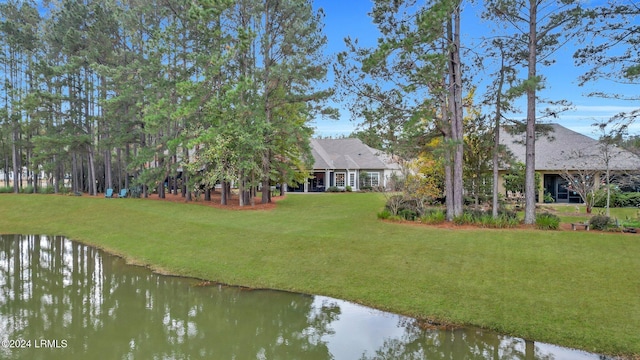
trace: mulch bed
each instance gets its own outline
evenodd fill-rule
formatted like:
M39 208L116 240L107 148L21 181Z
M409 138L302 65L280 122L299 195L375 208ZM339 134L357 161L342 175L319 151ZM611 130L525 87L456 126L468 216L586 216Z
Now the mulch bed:
M228 205L220 205L220 198L221 194L218 192L211 192L211 201L205 201L203 195L198 199L193 196L191 201L187 201L182 195L166 194L164 199L159 198L158 194L150 194L147 199L159 201L167 201L177 203L193 204L221 209L234 210L271 210L275 209L277 202L284 198L279 196L272 197L272 202L267 204L261 204L261 198L256 197L254 200L255 204L251 205L239 206L239 199L237 195L232 196L228 201ZM400 223L404 223L408 225L422 226L426 226L444 229L459 229L469 230L478 229L480 226L470 225L457 225L449 222L433 225L418 223L410 221L400 221ZM560 231L573 231L570 223L560 223ZM523 224L510 229L535 229L535 225L525 225ZM585 230L576 230L580 232ZM593 232L598 230L589 230ZM397 223L399 221L392 221Z
M218 192L211 192L211 201L205 201L202 194L199 199L192 196L192 201L186 201L186 198L179 194L178 195L170 194L166 194L164 199L160 198L157 194L150 194L147 199L166 201L177 203L186 203L212 207L216 208L232 210L271 210L275 208L277 201L283 197L272 197L272 202L267 204L261 204L261 198L254 198L255 205L246 205L241 207L239 204L239 199L237 195L231 197L228 201L228 205L221 205L220 202L221 194Z

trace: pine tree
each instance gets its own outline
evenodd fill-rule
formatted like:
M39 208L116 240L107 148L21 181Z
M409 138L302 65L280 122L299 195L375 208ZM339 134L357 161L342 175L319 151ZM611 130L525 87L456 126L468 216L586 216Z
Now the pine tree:
M542 117L559 112L549 110L548 114L541 114L537 111L538 97L538 90L544 86L544 78L539 74L538 65L551 65L553 62L551 58L552 54L570 38L577 35L580 22L582 18L582 9L579 1L567 1L509 0L497 0L485 2L486 11L485 16L494 20L499 21L512 30L504 35L511 43L522 44L508 55L521 65L526 68L526 78L510 91L515 95L524 94L527 100L526 135L525 218L525 224L533 224L535 220L535 208L537 189L535 183L535 152L536 122L538 117Z
M349 93L356 93L356 102L352 108L358 115L376 115L372 119L386 120L401 119L403 131L410 135L417 129L424 140L416 143L425 144L430 127L436 128L444 139L442 144L445 163L445 189L448 221L463 213L463 157L462 64L460 56L461 45L460 40L461 1L436 1L423 6L416 6L414 1L393 1L375 1L371 15L381 34L376 49L360 49L355 42L347 38L348 51L339 55L340 68L338 74ZM422 149L416 148L413 153L419 153Z

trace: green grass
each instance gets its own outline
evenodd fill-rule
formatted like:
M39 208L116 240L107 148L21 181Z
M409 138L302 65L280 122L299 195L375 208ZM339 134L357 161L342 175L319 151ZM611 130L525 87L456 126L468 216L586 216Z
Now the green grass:
M272 211L226 211L203 206L136 199L125 200L51 195L0 195L0 233L41 234L63 235L102 248L163 272L252 287L278 289L323 295L354 301L388 311L458 324L479 326L515 336L602 353L640 355L640 235L577 231L550 231L494 229L458 230L384 222L375 215L383 209L384 199L380 194L347 193L315 195L290 195Z
M545 211L549 211L559 216L562 223L576 223L589 222L589 220L592 216L601 214L604 215L607 211L603 208L595 208L592 210L592 214L587 214L584 205L572 204L544 204L540 212ZM640 209L634 207L620 208L612 208L610 210L610 216L615 223L616 219L620 225L628 227L640 227Z

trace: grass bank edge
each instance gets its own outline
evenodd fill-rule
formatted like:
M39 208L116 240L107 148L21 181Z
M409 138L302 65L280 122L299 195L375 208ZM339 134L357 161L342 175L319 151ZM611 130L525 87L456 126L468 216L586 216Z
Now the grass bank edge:
M64 235L122 256L132 263L149 266L156 271L239 285L333 296L394 312L438 321L485 327L512 335L601 353L618 354L640 354L638 337L614 329L640 326L639 281L632 279L627 292L620 294L628 307L625 313L618 305L607 318L603 312L572 314L574 303L563 296L597 297L597 301L585 301L583 307L587 309L610 300L581 287L562 289L562 281L586 284L592 280L612 282L600 275L616 269L608 264L622 256L620 271L640 273L639 262L623 255L640 250L635 239L618 234L575 232L548 232L529 230L446 230L384 223L375 217L385 200L377 194L328 194L320 196L291 195L272 212L234 212L199 206L133 199L116 200L48 195L0 195L0 232ZM536 304L542 304L559 318L525 322L518 313L530 306L527 317L535 317ZM527 272L527 262L531 262L535 273L554 269L560 272L511 277L511 271ZM537 286L542 295L529 296L522 286ZM615 293L624 281L601 285ZM548 286L539 283L548 277L561 278ZM582 273L565 269L562 263L578 268ZM569 325L579 319L586 320L581 326ZM594 264L581 260L586 256L592 256ZM588 321L601 322L590 327ZM610 241L618 251L611 251ZM564 330L555 328L566 323Z

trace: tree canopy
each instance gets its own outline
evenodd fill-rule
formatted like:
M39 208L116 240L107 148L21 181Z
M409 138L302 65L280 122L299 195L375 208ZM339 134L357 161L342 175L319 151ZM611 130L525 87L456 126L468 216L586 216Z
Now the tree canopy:
M10 0L0 4L1 66L0 150L5 158L4 171L6 182L13 171L15 192L25 183L36 188L36 177L44 173L56 193L66 181L74 191L94 194L107 188L137 187L144 195L155 188L162 197L168 191L182 191L188 199L193 189L232 182L241 187L242 204L248 203L258 185L269 188L274 182L289 183L301 182L309 157L310 121L320 114L333 115L325 103L333 91L318 84L325 79L328 62L322 52L327 40L323 33L323 12L313 10L311 0L230 0L76 1L39 2ZM267 190L261 201L270 202Z

